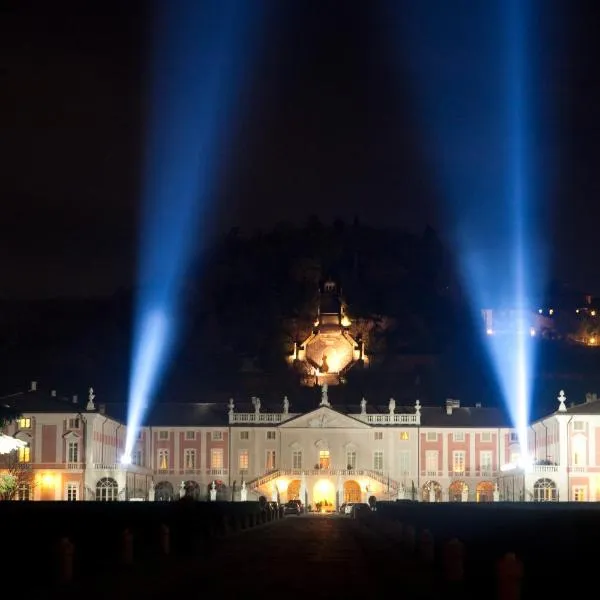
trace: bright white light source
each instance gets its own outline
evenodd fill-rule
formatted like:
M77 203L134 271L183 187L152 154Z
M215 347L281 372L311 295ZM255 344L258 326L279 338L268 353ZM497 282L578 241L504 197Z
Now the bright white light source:
M530 330L530 334L533 338L536 334L536 332L535 328L531 327Z
M13 451L19 448L27 446L26 442L20 440L0 433L0 454L8 454Z
M125 454L121 457L121 464L125 465L129 465L132 463L132 459L131 455Z
M486 334L490 336L493 335L494 332L493 329L489 328L486 330Z

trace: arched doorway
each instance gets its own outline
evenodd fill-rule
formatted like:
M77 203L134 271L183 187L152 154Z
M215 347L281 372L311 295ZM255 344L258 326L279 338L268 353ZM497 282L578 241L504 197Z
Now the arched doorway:
M118 501L118 485L116 481L112 478L105 477L99 480L96 485L96 501Z
M449 501L454 502L459 502L466 501L468 497L468 487L465 482L458 480L460 481L453 481L449 487ZM467 498L464 498L466 494Z
M299 480L292 480L289 484L287 488L287 501L300 499L300 495L301 481ZM305 499L301 499L303 503Z
M493 502L493 495L495 488L494 483L487 481L483 481L478 484L476 490L476 498L477 502Z
M362 494L360 486L356 481L351 480L344 482L344 503L360 503L362 500Z
M336 497L335 488L332 482L326 479L320 479L315 484L313 490L313 504L315 507L319 506L321 510L327 511L331 511L335 509Z
M192 480L184 481L184 488L186 493L186 497L189 497L195 500L200 500L200 487L198 483Z
M432 494L435 502L441 502L442 498L442 490L441 486L437 481L429 480L423 485L422 490L422 502L432 502Z
M155 501L171 501L173 498L173 487L170 482L162 481L157 484L155 488Z
M557 488L555 482L548 478L537 479L534 485L534 501L541 502L548 502L557 501Z

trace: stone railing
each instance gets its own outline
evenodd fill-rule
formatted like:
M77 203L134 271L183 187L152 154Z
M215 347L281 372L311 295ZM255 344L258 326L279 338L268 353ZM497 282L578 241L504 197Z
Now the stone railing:
M360 413L358 414L350 414L350 416L360 421L373 425L420 425L420 415L416 414L401 413L399 414L387 414L383 413L369 414L371 413L364 414Z
M532 472L535 473L556 473L560 470L558 465L533 465L532 468Z
M280 424L298 415L295 414L287 413L234 413L229 413L229 424Z
M277 469L276 469L260 476L245 483L248 488L253 490L259 487L268 483L282 474L285 472Z

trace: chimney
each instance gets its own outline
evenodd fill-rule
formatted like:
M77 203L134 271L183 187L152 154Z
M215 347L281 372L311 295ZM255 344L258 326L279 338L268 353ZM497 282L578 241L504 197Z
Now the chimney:
M451 399L446 399L446 414L448 415L452 415L453 413L453 409L456 408L460 408L460 402L459 400Z
M99 414L105 415L105 404L99 404L98 407Z
M30 389L29 391L33 392L37 391L37 381L31 381L30 385Z
M78 395L73 395L73 396L72 400L73 404L78 404Z
M57 393L56 390L51 390L51 394L50 392L51 397L56 397Z

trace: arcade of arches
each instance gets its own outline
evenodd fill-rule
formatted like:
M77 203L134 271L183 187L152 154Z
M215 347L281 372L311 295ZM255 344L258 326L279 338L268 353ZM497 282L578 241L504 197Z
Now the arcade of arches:
M288 501L292 500L296 500L300 499L300 495L301 481L299 480L294 480L289 483L287 490L287 499Z
M452 482L448 489L448 501L453 502L471 501L482 502L493 502L495 486L494 482L490 481L484 481L477 484L475 491L475 498L472 498L469 488L464 481L458 480ZM443 490L441 485L437 481L429 480L422 487L422 493L421 497L423 502L428 502L432 501L431 491L434 493L435 502L441 502L443 499Z

